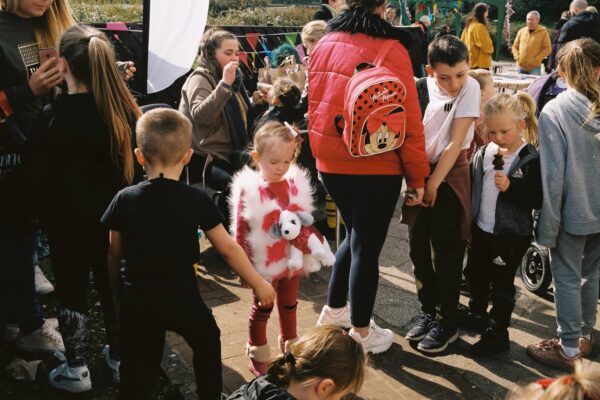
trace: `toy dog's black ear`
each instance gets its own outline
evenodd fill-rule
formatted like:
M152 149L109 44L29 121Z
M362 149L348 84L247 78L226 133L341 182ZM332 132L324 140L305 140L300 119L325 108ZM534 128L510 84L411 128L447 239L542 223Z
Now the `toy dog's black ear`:
M274 238L280 238L282 237L280 224L279 223L275 223L273 224L272 224L269 231L270 235Z

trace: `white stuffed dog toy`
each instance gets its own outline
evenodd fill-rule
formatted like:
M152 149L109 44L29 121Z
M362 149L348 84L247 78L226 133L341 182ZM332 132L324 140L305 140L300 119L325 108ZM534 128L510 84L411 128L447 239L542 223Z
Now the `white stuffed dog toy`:
M272 234L278 237L282 237L290 242L290 252L287 264L290 269L299 269L304 266L307 272L314 272L319 270L321 266L332 266L335 261L335 256L332 252L327 241L312 225L314 221L313 217L309 213L302 211L295 211L283 210L280 214L279 219L279 223L272 226ZM315 258L305 260L305 254Z

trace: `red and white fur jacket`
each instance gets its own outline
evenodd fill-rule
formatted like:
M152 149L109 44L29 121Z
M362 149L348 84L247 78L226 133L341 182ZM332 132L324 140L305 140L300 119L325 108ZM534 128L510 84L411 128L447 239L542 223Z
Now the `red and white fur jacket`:
M297 166L292 165L284 177L288 184L289 205L283 208L274 196L268 190L269 183L263 179L259 172L247 167L238 172L233 178L229 204L231 212L231 219L230 230L232 235L247 253L257 271L264 278L271 281L285 277L290 277L300 273L314 272L320 268L320 262L311 254L303 254L303 265L299 266L295 265L290 266L290 242L283 237L279 227L279 218L283 210L301 212L310 216L314 210L313 199L313 189L306 171Z

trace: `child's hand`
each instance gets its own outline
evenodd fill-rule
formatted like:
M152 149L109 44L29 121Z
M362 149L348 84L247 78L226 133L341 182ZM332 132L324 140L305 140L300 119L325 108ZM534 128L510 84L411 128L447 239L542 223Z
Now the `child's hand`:
M502 192L506 192L510 184L510 180L506 176L501 173L503 172L498 171L495 176L495 184L498 189Z
M424 192L423 200L422 201L421 206L426 207L434 207L437 196L438 185L434 185L429 179L426 184Z
M264 280L261 280L259 284L254 288L254 293L258 300L259 305L265 307L263 306L268 306L274 303L275 298L276 294L273 286Z
M416 206L422 203L422 202L424 195L424 188L418 188L416 189L408 187L406 193L406 198L405 202L407 206Z

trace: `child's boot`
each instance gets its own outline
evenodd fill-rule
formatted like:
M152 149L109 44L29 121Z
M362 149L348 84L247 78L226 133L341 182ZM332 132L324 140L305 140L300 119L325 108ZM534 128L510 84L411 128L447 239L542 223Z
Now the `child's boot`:
M267 368L267 364L271 357L270 350L268 343L263 345L257 346L253 346L248 343L246 345L246 352L249 359L249 370L257 377L261 376L266 374Z
M477 357L485 357L500 353L509 351L510 345L508 329L499 327L491 319L490 326L482 335L479 341L470 347L470 355Z
M284 341L281 335L278 335L278 340L281 352L285 353L290 351L290 346L300 338L296 337L292 339Z
M487 313L480 314L478 313L474 313L472 309L461 304L458 304L458 323L459 327L481 334L484 334L489 327L490 323Z

